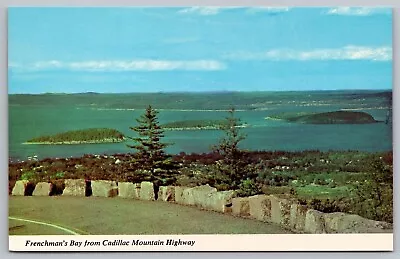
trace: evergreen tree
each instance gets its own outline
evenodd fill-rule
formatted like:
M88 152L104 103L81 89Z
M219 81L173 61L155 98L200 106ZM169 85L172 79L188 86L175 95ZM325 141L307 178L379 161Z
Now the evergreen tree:
M136 164L140 166L141 168L155 172L157 168L161 170L167 162L168 157L165 153L163 149L169 145L160 141L164 137L163 130L160 126L157 117L158 112L149 105L146 110L144 114L140 116L141 117L135 120L140 124L135 127L130 127L130 129L138 133L139 137L133 138L127 137L138 144L132 145L128 145L128 147L136 149L138 151L137 154Z
M241 120L235 117L235 109L233 108L229 111L229 115L225 119L224 123L219 128L224 132L225 136L221 139L218 145L213 147L213 150L216 151L223 156L221 171L230 178L231 183L233 187L238 187L241 181L245 175L245 168L246 166L243 160L243 152L239 148L239 143L246 138L246 135L240 132Z

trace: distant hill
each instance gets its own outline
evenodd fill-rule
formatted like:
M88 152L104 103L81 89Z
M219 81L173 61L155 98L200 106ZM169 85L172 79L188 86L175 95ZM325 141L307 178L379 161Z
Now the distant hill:
M69 94L56 93L52 94L8 94L9 105L24 105L55 106L94 107L108 109L144 109L150 104L156 109L197 110L217 110L226 111L233 107L237 110L267 110L275 107L294 106L302 107L328 105L339 105L344 108L366 108L381 107L385 108L391 105L391 91L333 91L285 92L201 92L197 93L191 92L171 93L167 92L159 93L118 93L113 94L92 92Z

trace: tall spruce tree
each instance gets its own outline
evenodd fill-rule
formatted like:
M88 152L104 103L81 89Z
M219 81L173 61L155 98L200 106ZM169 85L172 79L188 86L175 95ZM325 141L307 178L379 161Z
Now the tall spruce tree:
M239 128L241 125L241 120L235 117L235 109L231 108L228 115L225 119L224 123L219 127L224 133L224 137L220 141L218 145L213 147L213 150L216 151L223 156L221 171L230 178L233 187L237 187L240 183L244 176L245 164L243 160L243 153L240 149L238 145L242 141L246 138L246 135L241 132Z
M133 148L137 150L137 158L135 162L143 169L150 170L154 173L157 168L162 169L165 164L168 157L165 153L163 149L169 145L160 141L164 136L164 130L160 127L157 116L158 112L149 105L146 109L145 113L140 116L141 117L135 120L140 124L135 127L130 127L130 129L138 133L139 137L133 138L127 137L138 144L132 145L128 145L128 147Z

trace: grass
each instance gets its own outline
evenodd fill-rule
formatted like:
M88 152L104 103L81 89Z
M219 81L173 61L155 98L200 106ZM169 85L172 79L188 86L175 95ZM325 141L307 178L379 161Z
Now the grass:
M297 197L303 199L338 199L351 196L351 187L347 186L340 186L332 188L328 187L329 186L313 185L306 185L308 186L300 187L295 187L296 193L297 193Z

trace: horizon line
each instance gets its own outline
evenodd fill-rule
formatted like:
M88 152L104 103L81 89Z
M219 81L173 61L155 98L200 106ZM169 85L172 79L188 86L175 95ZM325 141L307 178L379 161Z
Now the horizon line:
M386 88L382 89L376 88L378 89L322 89L300 90L243 90L221 90L199 91L165 91L143 92L97 92L93 91L79 92L52 92L30 93L8 93L8 95L52 95L50 94L58 95L65 94L63 95L84 94L162 94L185 93L193 93L197 94L206 93L240 93L263 92L318 92L327 91L325 92L332 91L393 91L393 88Z

